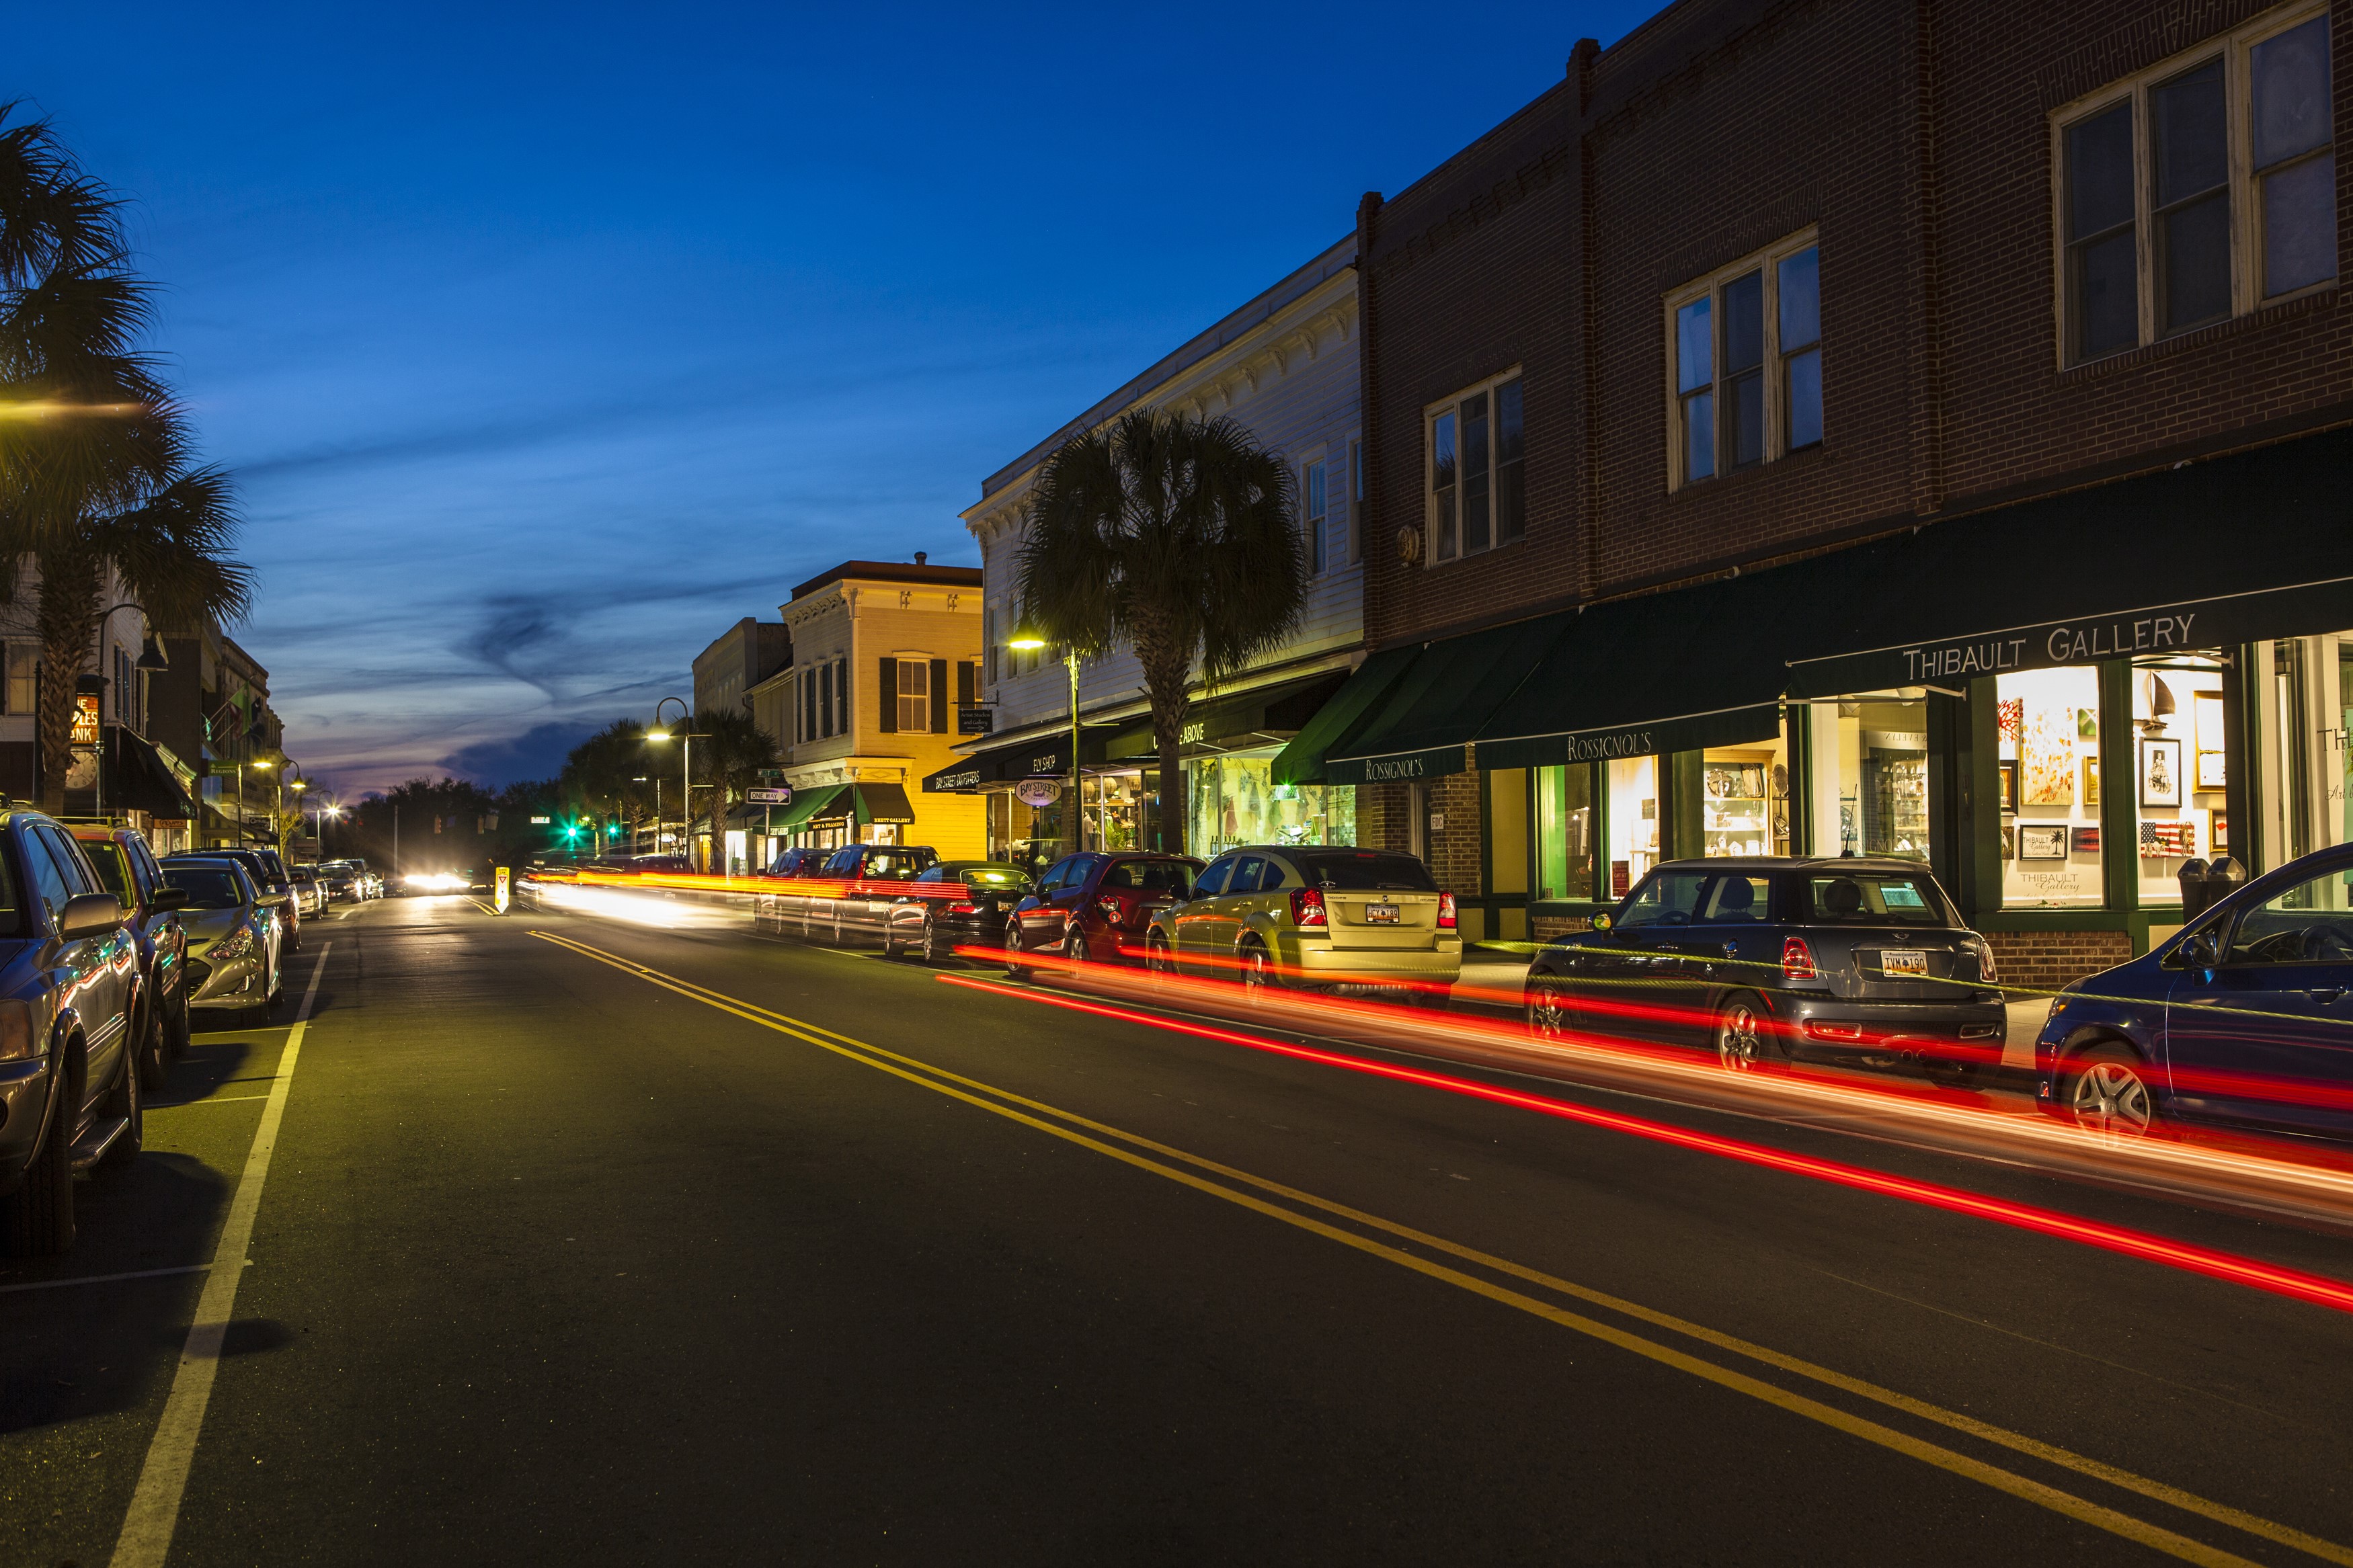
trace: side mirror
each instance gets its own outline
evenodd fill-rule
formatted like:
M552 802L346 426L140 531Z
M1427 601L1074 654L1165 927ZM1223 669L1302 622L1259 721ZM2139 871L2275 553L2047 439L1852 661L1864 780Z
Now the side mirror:
M120 928L125 916L122 907L112 894L92 893L77 896L69 900L58 917L58 933L61 941L70 942L106 935Z
M159 887L153 890L150 899L151 907L160 912L183 909L187 905L189 898L187 889L176 887Z
M1591 929L1598 932L1606 932L1611 930L1615 923L1612 915L1607 911L1601 911L1593 916L1591 921Z

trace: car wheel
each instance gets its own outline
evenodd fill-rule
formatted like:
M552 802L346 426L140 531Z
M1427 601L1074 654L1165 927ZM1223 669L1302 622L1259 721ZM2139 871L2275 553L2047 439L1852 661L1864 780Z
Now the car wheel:
M922 939L922 955L925 962L933 963L942 963L949 956L946 946L940 938L936 921L927 912L923 922Z
M1271 956L1261 944L1252 941L1243 946L1239 955L1240 977L1246 999L1253 1005L1261 1005L1270 999L1277 983Z
M1006 964L1007 978L1016 980L1029 980L1031 976L1031 969L1018 963L1018 957L1024 951L1023 928L1018 921L1008 925L1004 942L1009 957Z
M109 1095L100 1113L106 1118L124 1120L127 1125L108 1148L98 1167L111 1173L120 1173L135 1163L143 1146L143 1103L141 1077L137 1063L126 1055L116 1088Z
M141 1026L136 1036L137 1065L142 1088L149 1092L160 1091L165 1087L170 1052L168 1036L161 1008L151 999L142 996L140 1007Z
M1525 995L1525 1010L1529 1033L1540 1038L1557 1041L1566 1038L1571 1028L1572 1017L1565 991L1556 983L1546 978L1531 981Z
M1091 962L1092 955L1083 927L1077 918L1073 917L1067 925L1063 946L1063 956L1073 969Z
M19 1258L55 1257L69 1252L75 1237L75 1208L70 1142L75 1117L67 1104L56 1104L47 1135L16 1190L0 1201L0 1218L5 1218L5 1239L8 1255ZM52 1100L59 1100L59 1091L53 1088ZM70 1093L69 1079L63 1088Z
M1772 1054L1767 1026L1760 1007L1753 997L1742 995L1730 998L1719 1010L1713 1033L1720 1064L1731 1071L1748 1071L1769 1062Z
M2103 1044L2087 1049L2066 1065L2062 1102L2077 1125L2105 1135L2137 1137L2151 1131L2159 1121L2155 1095L2149 1087L2144 1064L2120 1047Z
M899 952L899 943L894 923L886 919L883 928L882 938L882 956L886 959L895 959Z
M1145 942L1145 966L1147 973L1163 981L1173 981L1178 973L1170 943L1166 937L1155 931L1147 934Z
M182 981L170 1013L168 1046L171 1056L175 1059L184 1054L191 1044L192 1024L187 985L184 969Z

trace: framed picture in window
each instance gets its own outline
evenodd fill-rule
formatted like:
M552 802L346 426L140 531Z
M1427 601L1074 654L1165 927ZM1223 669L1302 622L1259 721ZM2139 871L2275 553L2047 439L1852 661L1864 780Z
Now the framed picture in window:
M2017 831L2015 823L2005 823L2000 830L2001 857L2006 861L2016 858Z
M2096 756L2086 756L2082 760L2083 778L2083 805L2095 808L2101 803L2100 782L2100 759Z
M2018 807L2019 765L2015 760L2004 759L1997 763L1999 809L2003 813L2014 813Z
M2192 699L2197 748L2195 789L2220 790L2227 788L2228 769L2224 726L2224 705L2220 692L2198 692Z
M2200 750L2197 754L2195 788L2201 791L2220 791L2228 788L2227 759L2224 752Z
M2018 858L2021 861L2064 861L2069 856L2070 827L2067 823L2021 822L2017 828Z
M2139 742L2140 805L2146 807L2178 807L2182 804L2181 742L2175 739L2143 739Z

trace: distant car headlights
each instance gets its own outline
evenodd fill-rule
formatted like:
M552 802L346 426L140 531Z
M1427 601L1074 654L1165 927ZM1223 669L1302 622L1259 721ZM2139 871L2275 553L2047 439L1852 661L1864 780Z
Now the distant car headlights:
M18 1059L30 1057L36 1052L32 1011L29 1004L20 1000L0 1000L0 1060Z

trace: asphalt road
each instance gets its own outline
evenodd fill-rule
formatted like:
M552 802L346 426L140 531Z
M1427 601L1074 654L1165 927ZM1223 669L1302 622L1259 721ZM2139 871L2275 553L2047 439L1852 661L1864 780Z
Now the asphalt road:
M81 1244L64 1260L0 1265L0 1563L322 1563L2085 1562L2353 1562L2352 1316L2066 1240L1412 1083L963 984L911 961L553 914L494 918L467 900L371 904L312 925L276 1026L200 1033L131 1173L84 1183ZM2353 1275L2353 1242L1933 1152L1453 1067L1448 1073L1931 1179L2337 1276ZM216 1269L242 1265L199 1409L184 1353ZM318 986L287 1073L298 991Z

